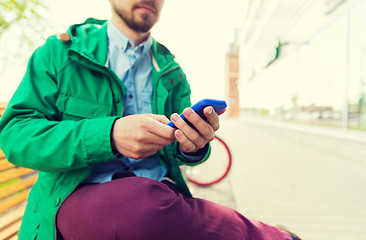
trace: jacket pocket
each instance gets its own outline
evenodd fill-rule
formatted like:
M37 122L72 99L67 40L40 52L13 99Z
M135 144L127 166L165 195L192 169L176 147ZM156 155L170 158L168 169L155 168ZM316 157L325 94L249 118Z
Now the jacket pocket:
M59 110L61 114L61 120L78 120L88 118L90 119L93 118L108 116L110 109L110 105L106 104L101 104L89 101L71 96L64 95L60 95L56 101L56 105Z

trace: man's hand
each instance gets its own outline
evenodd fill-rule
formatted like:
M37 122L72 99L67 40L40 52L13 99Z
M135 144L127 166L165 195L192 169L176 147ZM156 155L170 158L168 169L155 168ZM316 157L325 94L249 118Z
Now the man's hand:
M111 139L113 148L123 155L130 158L137 159L145 158L154 154L159 150L160 150L166 145L173 143L175 140L174 129L166 125L169 121L165 116L149 114L140 114L138 115L132 115L118 119L114 124Z
M176 113L171 116L171 120L178 129L175 132L175 136L178 141L180 145L181 150L186 153L194 153L205 146L209 142L213 140L215 136L215 131L219 130L219 117L211 106L205 108L203 112L207 119L207 122L204 120L195 112L190 108L184 109L183 113L187 120L193 124L196 129L191 127Z

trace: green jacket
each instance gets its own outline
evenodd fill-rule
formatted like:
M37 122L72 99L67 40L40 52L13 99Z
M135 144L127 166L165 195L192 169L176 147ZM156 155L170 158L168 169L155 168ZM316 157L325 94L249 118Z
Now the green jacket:
M107 42L106 21L88 19L85 23L71 26L68 32L72 38L64 43L55 36L50 37L43 46L36 50L30 58L26 74L8 105L0 123L0 144L8 160L18 166L39 170L39 176L29 195L26 209L19 234L20 239L28 239L48 240L56 238L55 217L58 209L67 196L89 175L93 167L97 163L116 160L110 145L110 135L113 122L123 114L123 96L125 92L125 86L111 70L105 66L107 59ZM153 90L151 98L153 113L169 116L173 113L179 113L190 104L190 87L180 66L173 60L173 56L165 47L154 40L152 47L153 60L152 69ZM179 165L188 164L177 150L177 141L159 152L160 157L180 189L190 196L188 188L180 172ZM207 159L210 150L201 161L193 164L198 164Z

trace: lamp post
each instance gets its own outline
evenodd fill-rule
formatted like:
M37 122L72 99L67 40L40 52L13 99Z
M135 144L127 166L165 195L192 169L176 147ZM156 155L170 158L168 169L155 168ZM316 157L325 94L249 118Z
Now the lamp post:
M351 22L351 16L349 8L347 11L346 38L346 70L344 88L344 98L343 117L343 129L348 131L349 127L349 111L348 94L349 88L350 68L350 38L351 30L350 32Z

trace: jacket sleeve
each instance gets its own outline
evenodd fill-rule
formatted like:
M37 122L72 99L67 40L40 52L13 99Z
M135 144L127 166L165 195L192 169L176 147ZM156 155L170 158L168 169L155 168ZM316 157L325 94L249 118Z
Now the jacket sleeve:
M110 135L111 129L116 117L106 117L76 121L71 120L59 121L59 115L56 103L58 93L57 80L57 69L61 68L54 45L46 44L38 49L30 58L25 76L9 103L5 112L0 121L0 145L6 156L9 161L16 165L41 171L63 171L86 167L90 166L98 162L111 160L115 158L112 152L110 144Z

